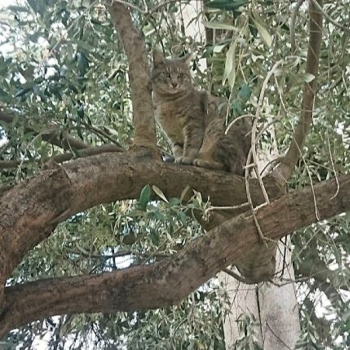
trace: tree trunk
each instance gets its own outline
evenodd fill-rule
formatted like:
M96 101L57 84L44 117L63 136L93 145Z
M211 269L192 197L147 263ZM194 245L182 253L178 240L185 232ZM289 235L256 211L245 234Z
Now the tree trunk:
M294 282L290 282L280 286L269 283L264 283L258 286L245 284L239 281L225 273L221 272L218 277L223 284L228 298L228 304L224 303L223 307L229 306L229 310L224 320L224 330L226 346L227 350L235 350L240 341L248 335L265 350L289 350L294 348L299 336L300 328L298 309ZM294 280L294 272L291 263L291 255L290 250L280 243L276 256L277 262L277 269L282 280ZM247 318L254 323L250 326L242 327L243 322L247 322Z

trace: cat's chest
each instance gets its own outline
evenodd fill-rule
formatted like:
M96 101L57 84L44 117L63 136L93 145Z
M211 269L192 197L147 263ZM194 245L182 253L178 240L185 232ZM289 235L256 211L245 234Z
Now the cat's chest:
M178 103L170 102L159 103L159 104L155 106L155 116L157 121L162 127L167 134L171 137L182 137L184 124L186 123L186 108L182 105Z

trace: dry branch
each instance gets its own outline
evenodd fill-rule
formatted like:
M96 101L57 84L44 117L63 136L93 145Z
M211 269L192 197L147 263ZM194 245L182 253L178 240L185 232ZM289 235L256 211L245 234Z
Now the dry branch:
M309 1L309 8L310 21L309 30L309 42L306 66L306 73L314 75L316 77L310 82L305 84L303 94L303 98L301 116L295 130L291 144L285 156L282 160L280 164L274 172L277 178L283 178L286 182L290 177L300 157L312 120L313 107L316 87L316 79L318 71L319 59L322 36L322 14L312 1ZM317 0L318 4L322 7L322 0Z
M40 318L69 313L130 311L159 308L177 303L221 270L231 264L237 262L259 242L253 218L244 213L213 229L201 237L191 242L188 246L173 257L151 265L133 267L109 273L43 280L6 288L3 308L0 317L0 337L13 328ZM334 179L315 185L314 192L309 188L284 196L259 210L256 214L265 236L273 240L277 240L300 228L305 227L317 221L314 208L314 194L315 194L321 220L330 218L342 212L350 210L350 175L339 178L339 194L331 200L331 194L336 191L337 185Z
M156 133L151 94L151 83L147 58L144 43L134 25L130 14L125 5L119 2L113 2L108 8L113 22L122 42L128 59L131 96L133 107L134 122L135 128L134 145L149 148L156 148Z
M70 151L71 149L80 150L85 149L91 147L91 146L69 135L65 135L61 138L56 128L52 127L52 131L48 131L42 134L42 139L47 142L51 144L59 147L65 150ZM13 116L5 112L0 110L0 122L3 122L9 125L14 125L16 122L16 118ZM26 127L24 131L26 133L34 132L35 135L39 135L36 131L28 127ZM17 117L20 118L25 118L23 117Z

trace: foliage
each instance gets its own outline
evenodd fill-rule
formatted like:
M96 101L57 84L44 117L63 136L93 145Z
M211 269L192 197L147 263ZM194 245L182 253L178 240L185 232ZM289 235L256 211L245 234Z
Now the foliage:
M127 147L131 142L133 127L130 94L128 88L127 63L122 47L101 1L28 0L10 7L1 14L0 94L2 106L11 109L17 117L12 125L0 122L1 162L18 161L16 168L4 168L0 175L1 184L12 184L35 174L43 163L63 150L43 141L42 136L53 129L63 141L68 134L95 146L111 142ZM292 133L300 114L303 83L313 78L304 74L307 43L308 16L305 6L299 10L295 35L298 49L291 51L290 33L291 29L290 15L295 3L288 1L243 1L216 0L207 2L204 14L199 13L191 20L194 25L205 15L206 33L189 34L179 2L133 1L134 7L147 8L145 13L132 9L133 18L144 39L148 52L154 46L161 48L169 55L180 55L186 52L194 52L193 70L196 83L211 92L229 98L233 117L255 114L264 80L276 63L277 67L267 85L259 118L259 148L267 155L273 154L275 146L282 155L291 142ZM203 233L191 213L197 210L203 212L210 204L203 201L197 192L187 206L176 198L164 198L158 188L145 187L138 201L124 201L108 205L101 205L71 218L57 228L54 235L30 252L7 283L12 284L44 278L109 271L135 264L145 264L163 259L185 246L188 241ZM10 334L3 347L29 349L39 337L45 337L50 349L87 349L87 339L95 349L224 349L222 325L223 309L217 296L218 287L214 279L192 294L178 306L161 310L113 315L99 314L55 317L28 325ZM332 220L318 223L293 236L294 258L302 324L299 348L316 349L343 349L350 346L349 269L350 242L348 238L350 227L350 215L342 215ZM296 189L348 172L350 167L349 62L349 34L326 21L323 37L319 77L319 86L312 128L303 151L303 156L289 183L289 189ZM325 11L335 20L345 26L349 18L348 2L339 0L325 3ZM249 331L250 319L244 318L243 337L237 343L238 349L253 348L255 335ZM159 133L159 145L169 150L163 135ZM75 157L80 154L72 148ZM208 69L202 64L205 58Z

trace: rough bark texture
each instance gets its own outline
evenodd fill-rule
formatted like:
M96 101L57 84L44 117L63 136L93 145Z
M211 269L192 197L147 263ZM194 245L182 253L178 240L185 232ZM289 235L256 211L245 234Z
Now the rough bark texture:
M129 73L131 96L133 104L133 113L135 126L134 145L137 147L143 147L156 148L156 136L155 121L153 117L153 110L151 94L151 83L147 58L144 43L134 25L132 21L130 13L124 4L114 2L108 8L113 22L117 30L123 44L125 52L127 56L129 65Z
M228 300L223 300L223 306L228 305L229 312L224 319L224 324L223 324L225 339L226 350L235 350L238 341L244 336L244 332L240 331L246 320L245 317L249 317L252 321L256 318L251 330L254 334L256 340L259 344L263 344L261 329L258 323L259 307L257 295L257 291L258 287L254 285L248 285L243 283L223 272L219 273L219 279L223 284L226 291Z
M253 218L246 214L242 214L218 226L191 243L171 259L152 265L135 267L95 276L82 276L40 281L6 288L0 316L0 336L12 328L36 319L58 314L100 311L105 312L127 311L157 308L177 303L183 298L225 267L239 261L255 245L260 244ZM270 239L276 240L318 220L314 210L316 202L320 220L325 219L350 209L350 176L339 177L339 191L336 198L330 199L337 189L336 181L332 180L321 183L314 187L315 199L310 188L287 195L260 209L256 214L263 232ZM5 245L13 252L19 246L24 253L23 243L26 239L32 244L43 239L47 222L46 215L50 221L57 219L63 220L67 214L57 218L57 213L50 213L50 204L56 203L54 198L45 196L45 216L42 207L31 209L30 220L24 210L32 207L31 196L25 197L25 190L21 185L20 190L23 216L12 220L11 227L24 223L21 227L25 232L19 232L15 237L11 236L11 230L1 219L1 248L3 253ZM80 191L76 197L77 192L68 191L71 201L70 211L76 212L95 204L97 194L90 200L82 194L92 192L90 179L100 174L100 179L103 180L103 171L96 171L81 185L72 177ZM117 192L122 198L125 194L125 190L121 188L124 178L116 177L114 183L109 183L115 198ZM0 204L0 213L15 207L16 199L8 206L11 196ZM158 180L171 179L176 183L187 183L180 180L181 175L171 177L158 175ZM6 253L4 262L12 261L3 272L7 273L14 267L11 255ZM131 169L124 165L126 184L131 190L132 184L128 183ZM60 213L68 207L62 205L67 202L62 198L59 202ZM145 167L145 163L140 165L146 173L151 171ZM15 197L17 188L9 192ZM174 185L173 190L180 189L178 185ZM170 166L162 165L165 170ZM192 172L190 166L187 173ZM156 168L152 162L152 169ZM105 185L106 181L100 181Z
M224 173L220 173L200 168L164 163L132 156L131 153L116 154L112 153L78 159L53 169L45 170L32 179L24 182L6 193L0 199L0 247L7 247L0 251L0 278L3 283L26 253L38 244L51 233L56 223L64 220L78 212L85 210L99 204L118 200L138 198L142 188L147 184L156 185L169 197L179 197L187 185L192 189L199 191L208 196L213 205L234 205L246 202L246 196L242 177ZM252 192L256 204L263 203L263 198L260 188L255 180L252 180ZM267 183L272 198L279 195L278 188Z
M103 154L73 161L67 164L43 171L33 178L5 193L0 200L0 336L11 329L40 318L67 313L129 311L156 308L175 304L225 267L232 264L241 265L245 271L255 271L256 263L252 261L262 247L253 218L246 213L222 223L224 216L216 216L215 225L209 232L194 241L172 258L153 265L134 267L110 273L45 280L4 288L7 279L26 253L50 235L58 222L98 204L117 200L137 198L142 188L147 184L156 185L169 197L179 197L187 185L209 197L213 205L238 205L246 202L244 180L240 177L198 168L166 164L143 157L137 157L130 153L117 154ZM339 192L335 198L331 199L336 190L336 181L330 180L314 187L315 199L310 188L283 197L258 211L256 216L262 231L267 238L276 240L320 219L325 219L350 209L350 175L339 178ZM150 81L144 44L134 26L129 12L123 4L115 2L108 8L128 58L131 95L133 103L135 127L134 146L155 149L155 127L151 97ZM289 177L298 158L311 122L314 92L314 81L305 86L302 117L296 129L294 140L278 171L285 180ZM310 8L311 20L307 72L316 76L322 19L320 14L311 3ZM256 180L251 180L250 189L255 206L265 201ZM281 197L281 190L268 177L265 181L270 199ZM59 138L49 137L46 141L68 149L74 139L62 145ZM75 149L86 149L88 145L77 143ZM235 211L235 214L243 212L244 208ZM0 113L0 120L7 116Z
M291 263L290 238L288 237L286 245L279 243L279 248L276 256L277 262L276 266L277 276L282 278L282 280L289 280L291 283L286 283L279 286L268 283L261 286L258 290L258 296L260 308L259 312L261 329L263 336L262 344L264 349L272 349L287 350L294 349L297 341L299 339L300 325L298 306L294 281L294 272Z

